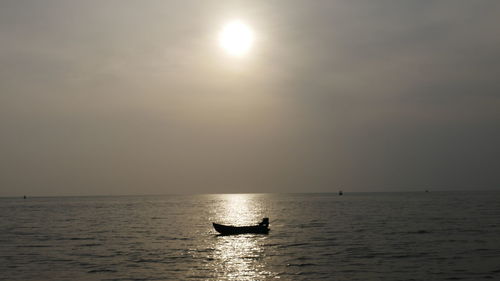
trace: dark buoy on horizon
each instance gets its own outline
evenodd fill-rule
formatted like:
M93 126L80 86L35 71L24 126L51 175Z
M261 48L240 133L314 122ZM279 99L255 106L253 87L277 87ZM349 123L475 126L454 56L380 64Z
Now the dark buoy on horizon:
M26 199L27 198L25 194L23 197L23 199Z
M342 190L341 189L338 193L339 196L342 196L343 194Z

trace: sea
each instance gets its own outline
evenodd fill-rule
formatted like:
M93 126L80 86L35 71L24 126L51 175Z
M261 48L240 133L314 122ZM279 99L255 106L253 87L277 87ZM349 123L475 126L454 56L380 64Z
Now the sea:
M500 192L456 192L359 193L295 194L223 194L89 197L50 197L0 198L0 280L259 280L500 280ZM219 236L213 228L212 222L233 225L253 225L261 221L263 217L269 217L271 231L267 234L246 234L231 236Z

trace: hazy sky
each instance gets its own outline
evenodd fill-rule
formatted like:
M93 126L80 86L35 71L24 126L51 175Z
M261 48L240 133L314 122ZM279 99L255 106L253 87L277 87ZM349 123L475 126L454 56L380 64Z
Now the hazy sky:
M463 0L437 1L254 1L90 1L0 0L0 196L37 195L71 195L242 192L311 192L458 189L500 189L500 1ZM245 57L230 57L218 46L217 35L225 23L238 18L253 28L255 36L253 47Z

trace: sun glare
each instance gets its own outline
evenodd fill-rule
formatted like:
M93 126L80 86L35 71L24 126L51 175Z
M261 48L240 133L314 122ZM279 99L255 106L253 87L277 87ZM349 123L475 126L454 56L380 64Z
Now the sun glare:
M249 51L252 46L254 37L252 31L249 26L244 23L240 21L233 21L226 24L221 31L219 35L219 43L222 48L229 54L235 56L243 56Z

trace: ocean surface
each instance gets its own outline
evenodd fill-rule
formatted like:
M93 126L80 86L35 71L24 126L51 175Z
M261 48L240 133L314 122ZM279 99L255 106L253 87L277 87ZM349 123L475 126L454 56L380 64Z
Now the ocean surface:
M500 192L422 192L418 193L345 193L342 197L335 194L230 194L171 196L74 197L32 198L0 198L0 280L279 280L500 280ZM233 236L218 236L212 227L211 222L239 225L257 224L263 217L270 217L271 232L267 235L248 234Z

